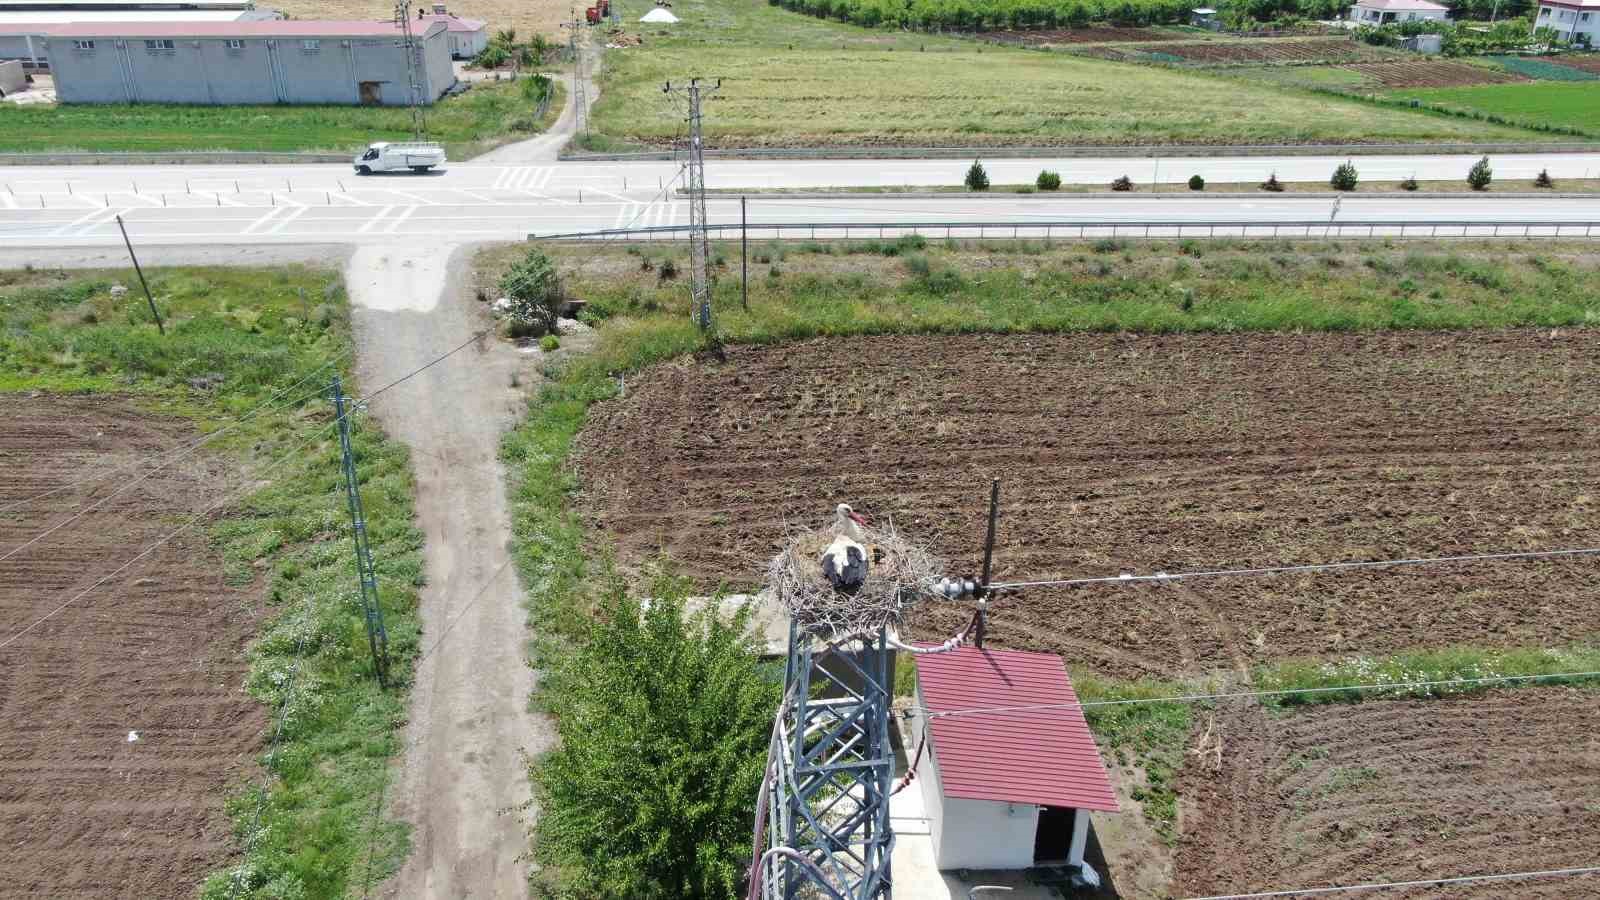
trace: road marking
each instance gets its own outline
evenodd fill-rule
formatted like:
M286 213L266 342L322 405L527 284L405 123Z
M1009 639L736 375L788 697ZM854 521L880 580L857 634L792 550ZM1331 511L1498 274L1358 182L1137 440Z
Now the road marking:
M420 208L414 205L408 206L397 216L390 223L383 233L394 234L402 223L403 223L416 212Z
M354 197L353 195L339 192L327 192L330 198L338 198L354 206L369 206L371 205Z
M481 203L488 205L494 205L497 201L475 192L463 189L456 189L456 192L466 196Z
M538 193L529 189L523 189L518 192L548 203L559 205L574 205L575 201L565 200Z
M425 198L409 192L396 189L390 188L388 192L413 201L417 204L422 205L437 205Z
M620 205L613 229L620 229L629 226L642 211L641 205L635 202Z
M70 232L74 232L81 227L86 229L96 223L90 221L110 211L114 216L118 211L105 207L101 207L86 214L70 222L60 226L50 233L54 235L65 235Z
M255 220L244 228L239 234L246 235L256 233L257 229L269 224L275 218L286 211L288 207L272 207L269 211Z
M309 208L305 206L300 206L284 216L280 216L277 220L273 222L269 228L259 233L264 234L274 234L281 233L287 225L305 213Z
M554 175L556 170L552 167L546 167L539 170L541 174L538 182L536 188L542 190L546 188Z
M380 223L395 208L391 205L382 207L375 214L356 230L356 234L362 234L369 233L373 227Z
M635 202L631 198L604 190L589 188L592 193L627 203Z

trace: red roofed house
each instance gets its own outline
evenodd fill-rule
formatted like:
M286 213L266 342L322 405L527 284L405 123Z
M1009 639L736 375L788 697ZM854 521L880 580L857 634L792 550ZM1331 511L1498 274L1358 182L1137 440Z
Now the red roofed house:
M1040 865L1076 867L1086 883L1098 884L1098 875L1083 862L1091 811L1116 812L1119 807L1102 760L1060 657L1048 654L964 647L953 652L917 655L918 706L925 711L924 749L915 769L922 788L938 869L1017 869Z
M425 15L419 7L418 21L430 24L434 22L444 23L447 28L447 45L453 59L469 59L475 57L487 47L489 38L487 23L481 20L462 18L448 12L445 4L441 2L432 4L432 14Z
M1443 21L1447 19L1450 8L1427 0L1358 0L1350 9L1350 20L1358 24L1375 26L1408 21Z

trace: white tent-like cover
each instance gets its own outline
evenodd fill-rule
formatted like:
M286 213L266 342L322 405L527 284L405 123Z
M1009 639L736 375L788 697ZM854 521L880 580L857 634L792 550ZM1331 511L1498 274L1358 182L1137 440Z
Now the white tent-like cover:
M643 23L662 24L670 24L680 22L679 18L666 9L657 7L645 15L639 21Z

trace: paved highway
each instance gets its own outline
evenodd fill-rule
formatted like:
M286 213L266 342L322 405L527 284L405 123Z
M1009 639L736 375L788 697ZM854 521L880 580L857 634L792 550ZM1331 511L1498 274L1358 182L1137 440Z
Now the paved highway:
M357 176L345 166L172 166L0 168L0 242L8 246L92 246L119 241L114 218L121 214L135 239L146 244L264 243L268 242L372 244L398 240L448 242L521 238L528 235L687 223L687 207L672 188L679 166L659 161L508 166L457 164L432 175ZM1332 210L1328 199L1281 197L1201 197L1184 190L1170 198L968 195L916 199L863 196L832 199L754 197L748 206L751 223L1094 220L1259 222L1327 219ZM716 161L708 162L708 182L713 188L826 186L957 181L965 163L950 160ZM1600 220L1600 199L1531 199L1468 196L1345 197L1338 215L1342 220ZM1162 181L1181 181L1197 170L1213 181L1261 178L1271 168L1286 180L1326 176L1337 160L1290 156L1279 159L1230 158L1160 162ZM1109 181L1108 171L1148 180L1155 172L1156 160L1028 160L987 160L994 182L1026 181L1042 167L1057 168L1069 182ZM1494 164L1501 183L1548 168L1558 180L1600 172L1600 154L1496 157ZM1363 157L1356 162L1367 179L1407 175L1459 177L1471 157ZM712 198L707 213L712 222L738 222L737 198Z

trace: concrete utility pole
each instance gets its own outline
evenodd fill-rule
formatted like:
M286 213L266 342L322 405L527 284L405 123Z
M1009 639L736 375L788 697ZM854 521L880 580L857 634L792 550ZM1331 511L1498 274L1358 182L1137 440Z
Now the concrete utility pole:
M116 215L116 220L145 295L152 315L158 326L158 332L164 336L164 323L156 306L129 239L121 215Z
M675 87L669 82L664 87L664 93L681 93L687 96L690 131L689 139L688 182L691 212L691 290L695 320L702 330L714 334L708 273L709 245L706 216L701 101L707 93L720 89L720 79L709 89L701 87L699 79L691 79L687 84Z
M423 87L419 75L421 65L419 57L420 47L415 40L409 14L410 0L397 0L394 13L396 26L402 31L407 66L408 80L410 88L410 104L414 141L421 143L426 129L423 108Z

